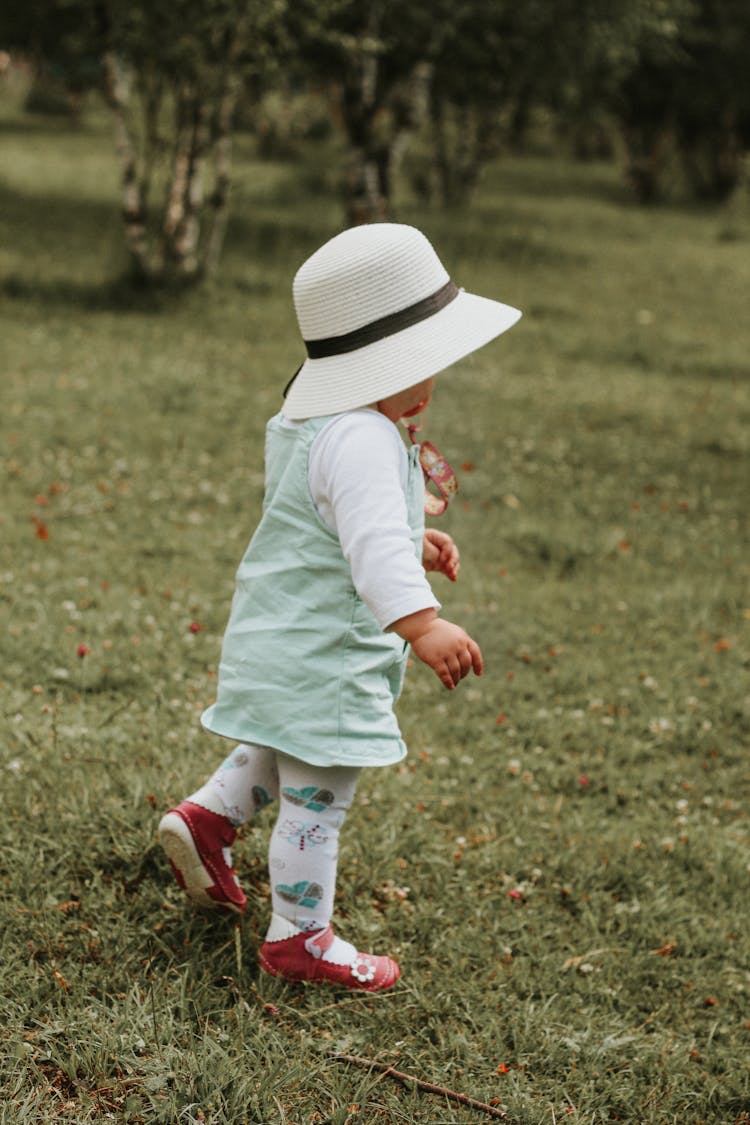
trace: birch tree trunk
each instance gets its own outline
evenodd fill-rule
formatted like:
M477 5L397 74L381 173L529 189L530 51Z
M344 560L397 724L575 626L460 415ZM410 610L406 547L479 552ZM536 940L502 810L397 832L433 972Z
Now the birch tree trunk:
M203 166L209 142L209 107L202 103L194 103L192 107L192 126L190 130L182 200L181 217L174 232L169 249L174 268L178 275L186 278L196 275L199 271L198 249L200 232L200 213L203 200Z
M123 8L122 22L113 24L112 40L120 46L103 54L106 100L113 114L116 147L120 162L125 238L134 279L157 283L194 281L216 271L226 227L230 188L233 117L246 69L264 58L262 37L279 17L275 9L266 17L260 0L203 0L202 11L193 13L187 0L132 0L133 20ZM248 41L251 27L258 44Z
M144 209L138 173L138 161L128 122L129 84L113 52L107 52L104 57L105 89L106 97L114 116L115 142L120 161L125 239L134 272L139 277L147 277L151 271L151 267Z
M210 278L215 274L224 240L228 218L232 163L232 120L237 103L240 87L236 66L237 61L246 43L248 32L248 18L239 20L228 52L224 82L219 101L214 128L214 185L208 201L209 211L201 267L204 276Z
M360 84L353 90L344 90L343 118L352 147L347 186L346 210L349 224L358 224L388 219L392 213L392 196L395 176L413 133L426 113L432 68L425 60L415 64L410 74L389 88L381 89L378 55L372 50L362 59Z
M467 203L476 187L483 167L498 152L499 138L495 108L467 105L453 106L438 99L432 108L433 148L436 176L442 201L445 206L461 206Z
M210 207L202 263L202 271L205 277L211 277L215 274L224 240L228 218L232 162L232 145L231 120L236 103L237 90L233 88L226 91L219 109L216 125L216 135L214 143L214 165L215 175L213 189L208 201Z

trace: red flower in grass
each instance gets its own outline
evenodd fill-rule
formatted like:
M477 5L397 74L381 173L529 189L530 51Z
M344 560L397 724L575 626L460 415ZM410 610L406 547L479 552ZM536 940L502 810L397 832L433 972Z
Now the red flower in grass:
M80 643L76 650L77 655L81 660L91 653L91 649L84 643Z

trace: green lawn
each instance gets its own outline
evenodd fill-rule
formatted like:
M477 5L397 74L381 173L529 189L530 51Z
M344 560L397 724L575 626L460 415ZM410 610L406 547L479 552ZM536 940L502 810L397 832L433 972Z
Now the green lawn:
M226 747L200 730L197 714L210 702L235 568L260 510L263 428L300 356L289 290L293 271L342 221L333 172L321 174L313 152L300 163L259 164L241 137L227 250L216 286L178 299L130 297L114 282L122 267L115 160L106 122L94 117L77 130L44 118L25 121L5 105L0 116L0 288L3 352L0 430L1 930L0 1123L287 1123L291 1125L483 1122L490 1115L336 1059L342 1053L367 1057L507 1111L510 1123L748 1124L750 1120L749 741L750 229L746 210L634 209L610 166L509 158L491 168L471 209L455 215L402 198L397 216L426 230L459 285L518 305L526 316L512 332L441 377L426 429L461 475L461 493L443 523L463 549L458 585L435 580L447 615L474 633L486 654L486 675L447 695L426 667L412 668L400 707L408 764L367 774L343 837L337 922L342 936L400 957L404 977L391 994L359 997L259 976L255 957L270 911L265 863L269 814L247 830L235 855L252 907L241 924L191 911L179 896L154 836L160 814L216 766Z

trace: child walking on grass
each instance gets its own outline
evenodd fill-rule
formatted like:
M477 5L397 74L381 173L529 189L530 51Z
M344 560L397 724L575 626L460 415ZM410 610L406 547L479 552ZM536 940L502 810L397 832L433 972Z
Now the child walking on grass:
M423 465L431 452L436 482L447 493L446 467L431 446L405 448L396 424L421 412L431 399L435 374L511 327L521 314L509 306L464 292L453 284L428 240L413 227L383 223L349 229L330 240L304 263L294 279L294 302L308 357L289 386L281 412L267 423L265 456L266 480L262 517L237 572L235 593L222 649L216 702L201 717L206 729L238 743L210 780L162 817L158 833L179 884L194 902L242 913L248 903L231 867L231 849L238 828L274 799L280 808L268 849L273 914L259 957L263 970L290 980L323 980L370 992L391 987L399 977L399 965L387 956L362 953L332 930L339 832L352 801L361 767L395 764L407 754L392 707L400 692L408 650L432 668L447 689L454 689L466 674L483 672L479 646L462 628L442 618L425 570L457 578L460 556L450 535L424 527L425 494ZM428 510L444 507L428 492Z

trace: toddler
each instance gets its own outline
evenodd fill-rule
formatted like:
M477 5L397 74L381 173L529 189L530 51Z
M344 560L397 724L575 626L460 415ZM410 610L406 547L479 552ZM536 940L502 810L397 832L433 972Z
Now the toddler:
M158 833L178 882L194 902L242 913L248 903L231 867L231 849L238 828L272 800L279 806L268 853L273 915L259 957L263 970L290 980L325 980L369 992L391 987L399 977L399 966L389 957L360 952L331 929L340 828L353 798L360 768L396 763L407 754L394 713L409 649L452 691L468 673L482 674L481 649L462 628L442 618L425 570L457 578L460 557L450 534L424 528L425 482L417 444L407 451L396 424L421 412L430 401L435 374L511 327L521 314L512 307L462 291L453 284L428 240L413 227L384 223L351 228L330 240L302 265L294 280L295 308L308 356L288 387L282 409L266 426L266 480L262 517L237 572L236 587L222 648L216 701L201 717L206 729L239 743L206 784L163 816ZM430 492L428 510L440 510Z

